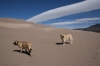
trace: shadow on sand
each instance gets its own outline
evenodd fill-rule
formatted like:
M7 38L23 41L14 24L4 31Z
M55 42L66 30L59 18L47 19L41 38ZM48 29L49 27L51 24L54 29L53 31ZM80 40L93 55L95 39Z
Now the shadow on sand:
M56 45L63 45L62 41L61 43L56 43ZM69 42L65 42L65 44L71 44Z
M30 54L28 52L24 51L22 51L22 53L30 56ZM13 50L13 52L17 52L20 53L20 50Z

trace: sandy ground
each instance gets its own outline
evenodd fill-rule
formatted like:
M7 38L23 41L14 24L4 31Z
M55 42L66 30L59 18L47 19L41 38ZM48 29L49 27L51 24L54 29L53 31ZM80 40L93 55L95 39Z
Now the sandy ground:
M30 24L33 26L21 28L21 25L19 29L12 28L8 28L12 26L11 22L10 24L6 23L7 24L6 27L1 26L1 22L0 24L0 57L0 66L100 66L100 33L90 32L74 30L64 29L60 29L47 27L43 27L43 29L40 25L40 27L33 24ZM33 45L34 50L32 52L32 57L31 57L26 53L23 50L23 53L21 54L17 51L19 51L19 47L13 45L13 42L16 40L27 41L32 43ZM61 40L59 35L62 33L67 34L69 33L73 35L74 42L71 46L71 44L66 44L64 47L61 43ZM13 23L13 25L17 26L16 28L18 27L18 24ZM26 25L25 23L24 25ZM11 26L8 26L9 25Z

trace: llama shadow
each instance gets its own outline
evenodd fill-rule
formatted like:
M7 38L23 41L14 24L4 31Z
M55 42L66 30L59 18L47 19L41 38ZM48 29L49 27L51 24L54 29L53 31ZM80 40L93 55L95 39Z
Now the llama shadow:
M28 52L24 51L22 51L22 53L30 56L30 54ZM20 53L20 50L13 50L13 52L17 52Z
M63 45L62 41L61 43L56 43L56 45ZM65 42L65 44L71 44L69 42Z

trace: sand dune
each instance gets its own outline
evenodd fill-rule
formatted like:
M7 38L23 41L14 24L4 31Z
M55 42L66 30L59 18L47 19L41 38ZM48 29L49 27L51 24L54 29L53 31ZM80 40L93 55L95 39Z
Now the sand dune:
M26 22L27 21L14 19L8 18L1 18L0 21L0 27L11 28L23 28L32 27L33 25Z
M100 33L90 32L74 30L65 29L51 28L46 26L42 26L37 24L32 23L21 23L18 21L19 23L13 22L13 21L8 23L6 22L5 22L8 27L12 25L16 26L24 24L22 25L26 26L28 24L33 26L25 28L21 29L22 28L16 29L12 29L8 28L0 27L0 38L1 36L0 43L0 66L100 66ZM13 43L15 40L19 40L31 42L33 45L34 50L32 52L32 57L30 57L26 52L25 54L24 50L22 54L19 53L19 49L18 47L13 45ZM69 33L72 34L74 39L74 43L72 45L68 44L67 43L64 47L61 43L61 40L59 35L62 33L67 34ZM2 26L1 23L4 24L1 20L0 22L0 26ZM6 21L8 20L6 19L5 19ZM14 24L16 23L16 25Z
M21 28L32 27L34 25L28 24L18 24L6 23L0 23L0 27L13 28Z

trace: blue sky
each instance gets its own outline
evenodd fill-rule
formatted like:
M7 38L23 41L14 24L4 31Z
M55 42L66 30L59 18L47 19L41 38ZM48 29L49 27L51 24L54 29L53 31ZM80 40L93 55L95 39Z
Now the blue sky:
M22 19L26 20L30 22L34 22L40 24L49 25L54 26L60 28L68 28L72 29L75 28L79 28L83 27L81 28L87 27L94 24L99 23L100 23L100 7L99 9L100 5L100 0L0 0L0 18L11 18ZM85 4L87 5L84 5Z

